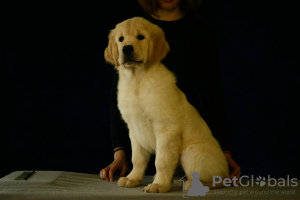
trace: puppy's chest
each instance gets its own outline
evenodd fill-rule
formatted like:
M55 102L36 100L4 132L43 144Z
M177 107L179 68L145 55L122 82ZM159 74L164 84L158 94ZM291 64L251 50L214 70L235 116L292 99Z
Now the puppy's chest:
M121 112L122 116L126 122L127 123L140 123L143 121L148 123L152 120L149 112L149 108L151 107L150 96L147 97L143 91L140 91L135 88L130 88L132 89L127 89L119 90L118 95L118 106Z
M151 95L146 95L147 92L139 90L136 90L136 88L128 88L122 87L124 88L119 88L118 95L118 106L120 110L122 117L127 124L130 131L131 137L135 137L136 139L144 148L153 153L155 152L155 137L153 129L153 112L151 112L151 108L153 105L153 101L151 104Z
M120 110L125 114L129 114L132 116L138 115L139 117L148 118L150 117L151 110L149 110L153 105L158 103L156 99L157 99L158 95L159 95L155 88L151 87L149 83L148 82L144 83L138 83L137 81L133 82L128 81L128 82L123 81L119 83L118 90L118 105Z

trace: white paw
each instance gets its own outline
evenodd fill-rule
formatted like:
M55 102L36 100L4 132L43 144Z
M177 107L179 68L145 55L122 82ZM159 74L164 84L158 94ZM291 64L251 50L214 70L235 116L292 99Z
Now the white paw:
M136 179L130 179L126 177L121 177L118 181L118 186L130 188L134 187L139 185L139 181Z
M168 192L171 188L171 184L167 185L155 184L149 184L145 187L144 187L143 191L153 193L163 193Z

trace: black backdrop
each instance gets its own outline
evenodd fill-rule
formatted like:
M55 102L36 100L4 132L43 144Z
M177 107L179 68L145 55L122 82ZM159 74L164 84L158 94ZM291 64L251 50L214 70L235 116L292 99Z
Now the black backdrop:
M110 144L109 129L109 95L112 79L113 67L104 64L103 52L107 44L107 34L119 21L138 15L141 11L135 1L120 1L95 5L79 5L63 8L57 6L47 11L45 6L38 6L34 9L15 9L15 5L7 8L9 12L3 17L0 53L0 60L3 84L1 110L2 115L1 130L1 154L0 177L16 170L58 170L88 173L97 173L112 161L113 156ZM206 0L197 12L198 16L211 24L217 33L218 39L226 107L232 135L231 141L234 159L241 167L243 175L260 175L284 178L288 175L299 178L299 165L296 159L299 152L298 109L299 96L297 96L299 79L295 72L296 58L299 52L296 47L299 28L296 16L296 6L285 3L277 4L273 1L262 1L258 2L233 0Z

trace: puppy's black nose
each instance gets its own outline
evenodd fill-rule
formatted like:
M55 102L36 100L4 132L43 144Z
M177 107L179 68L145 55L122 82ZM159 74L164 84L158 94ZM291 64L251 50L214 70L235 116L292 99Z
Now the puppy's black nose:
M125 55L129 55L133 53L134 49L132 45L127 45L125 46L124 46L122 50L124 54Z

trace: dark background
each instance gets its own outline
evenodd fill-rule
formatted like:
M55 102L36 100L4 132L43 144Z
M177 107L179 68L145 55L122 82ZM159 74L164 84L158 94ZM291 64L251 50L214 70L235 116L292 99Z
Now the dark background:
M53 7L35 5L35 9L25 9L20 6L17 10L14 4L3 8L8 13L3 16L1 25L2 33L0 47L0 59L2 80L1 101L1 110L2 114L0 144L0 177L16 170L58 170L97 174L112 161L113 156L109 134L109 96L112 79L113 67L105 64L103 55L107 42L107 34L118 22L141 13L136 1L119 1L94 5L74 5L63 8L59 5ZM297 17L296 6L283 1L280 5L274 1L206 0L196 13L215 29L218 39L226 108L232 135L233 158L240 165L243 175L259 175L284 178L288 175L299 178L299 165L297 161L299 150L298 112L299 92L299 77L295 72L298 53L299 22Z

